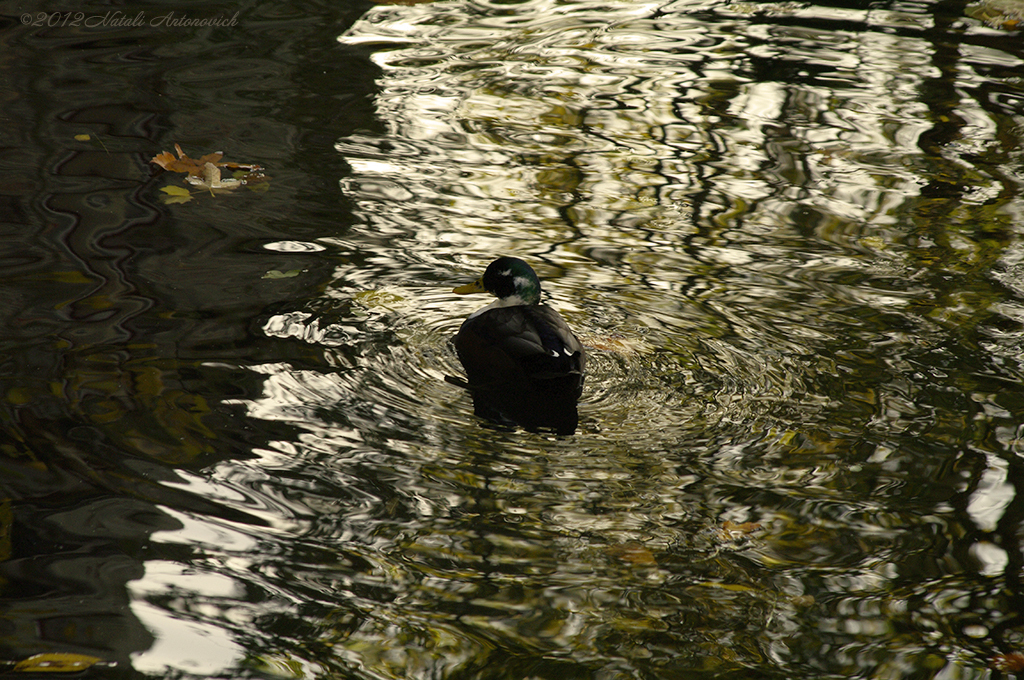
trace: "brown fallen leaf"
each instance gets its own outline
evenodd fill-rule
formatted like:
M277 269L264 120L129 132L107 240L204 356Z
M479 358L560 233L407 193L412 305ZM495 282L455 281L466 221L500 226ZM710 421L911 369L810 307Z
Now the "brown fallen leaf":
M184 153L179 145L175 143L175 149L178 154L177 158L171 153L165 151L153 157L150 161L171 172L187 173L190 177L203 178L207 171L205 166L210 165L217 167L226 167L233 170L241 170L249 172L256 172L264 170L259 164L246 164L230 162L220 162L224 153L219 151L207 154L197 159L190 158Z
M174 144L177 156L169 152L163 152L153 157L150 161L171 172L184 173L187 184L200 189L209 190L212 195L219 191L230 191L243 186L258 191L266 191L269 187L269 177L263 173L263 168L256 164L246 164L231 162L221 162L223 152L216 152L194 159L187 156L178 144ZM162 189L169 195L162 198L164 203L183 203L192 199L188 190L172 191L168 188ZM232 170L233 178L222 178L221 168Z
M206 163L217 163L223 156L223 152L216 152L202 156L199 160L190 158L184 153L179 144L174 144L178 155L177 159L172 153L165 151L153 157L150 162L158 164L167 171L186 173L193 176L202 177L204 168Z

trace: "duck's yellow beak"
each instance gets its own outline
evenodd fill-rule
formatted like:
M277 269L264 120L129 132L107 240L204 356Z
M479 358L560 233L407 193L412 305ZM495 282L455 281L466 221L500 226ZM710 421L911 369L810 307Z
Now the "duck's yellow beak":
M455 288L452 292L460 295L467 294L487 292L482 283L482 279L479 279L468 284Z

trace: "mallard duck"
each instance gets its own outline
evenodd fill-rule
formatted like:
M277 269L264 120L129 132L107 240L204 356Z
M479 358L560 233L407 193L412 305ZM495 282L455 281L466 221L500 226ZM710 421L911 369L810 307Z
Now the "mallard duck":
M529 430L552 428L561 434L573 433L578 423L577 402L582 392L586 357L583 347L558 312L541 303L541 285L536 273L524 260L511 257L501 257L490 264L481 279L453 290L458 294L490 292L499 300L469 315L453 340L457 354L466 372L477 415L502 424L516 423Z

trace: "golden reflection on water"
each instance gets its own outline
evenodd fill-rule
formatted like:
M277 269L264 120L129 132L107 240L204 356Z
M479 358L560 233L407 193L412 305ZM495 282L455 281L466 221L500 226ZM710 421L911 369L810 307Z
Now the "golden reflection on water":
M992 593L985 607L968 604L1004 564L990 542L963 536L996 528L1016 498L1005 474L1008 447L988 431L1015 432L1021 410L1019 305L989 274L1014 263L1021 173L996 152L982 161L923 139L947 132L948 105L921 96L945 77L924 13L756 3L528 2L509 5L457 1L374 7L338 40L349 49L366 49L381 71L375 103L380 127L344 137L335 147L351 169L339 182L358 224L314 240L326 252L343 255L321 298L261 318L259 333L309 349L309 363L269 362L245 368L263 377L261 395L231 400L249 419L294 427L255 452L264 466L224 465L222 483L250 489L241 506L263 502L289 526L246 566L268 601L235 616L295 622L310 610L315 641L282 633L262 659L299 659L327 674L353 669L372 677L500 677L636 676L896 677L984 668L984 657L1022 637L1018 625L1000 639L976 644L972 618L996 618L1010 599ZM447 293L500 253L518 255L535 265L549 300L593 348L578 434L569 438L488 429L473 417L469 398L443 381L461 371L447 341L477 304ZM1019 115L965 95L954 105L965 145L979 156L1020 135ZM986 58L1014 68L1017 56L964 50L962 85L983 77Z

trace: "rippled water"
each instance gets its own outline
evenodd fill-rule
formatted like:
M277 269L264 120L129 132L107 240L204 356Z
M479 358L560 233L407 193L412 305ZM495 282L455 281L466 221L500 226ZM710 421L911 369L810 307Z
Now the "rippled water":
M126 674L162 677L486 678L995 678L1024 655L1021 432L1024 409L1024 200L1024 49L1015 5L936 3L843 4L450 0L416 5L244 5L238 26L220 29L7 27L6 45L34 66L12 70L11 133L0 182L4 218L3 453L0 457L0 661L60 652L95 656ZM542 277L546 295L590 349L578 431L567 438L492 428L474 416L470 397L443 379L463 373L449 341L465 316L488 301L450 294L502 253L527 258ZM160 203L161 189L178 178L151 172L147 159L179 142L194 156L221 148L229 160L267 165L269 190Z

